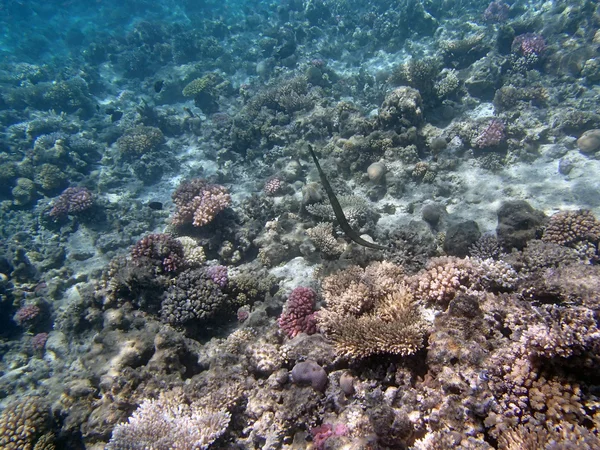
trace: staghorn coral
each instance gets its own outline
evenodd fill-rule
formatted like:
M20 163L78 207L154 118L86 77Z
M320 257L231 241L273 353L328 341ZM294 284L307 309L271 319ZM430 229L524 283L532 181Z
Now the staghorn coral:
M336 311L325 308L317 314L318 324L323 333L332 340L338 354L351 359L358 359L377 354L396 354L404 356L413 354L422 347L426 329L425 324L414 302L414 298L406 286L398 285L395 291L387 294L377 301L371 311L358 317L349 315L343 315Z
M25 397L10 404L0 415L0 447L4 450L29 450L40 449L51 450L53 447L53 435L44 436L50 431L50 423L51 419L49 407L38 397Z
M205 180L199 179L193 179L193 180L181 183L172 195L172 198L177 208L172 220L173 224L178 225L182 225L190 223L197 227L203 226L211 222L217 214L229 206L231 202L231 197L225 187L218 185L208 184Z
M549 220L542 237L543 241L571 247L580 242L590 242L596 245L600 240L600 223L589 210L578 210L576 211L564 211L554 214Z
M231 415L225 410L211 410L196 402L190 402L179 388L170 391L160 392L158 399L147 399L142 402L126 423L119 424L114 428L111 439L107 446L107 450L199 450L208 448L228 427Z
M316 321L314 311L316 296L315 291L309 288L303 287L296 287L290 294L286 302L285 309L278 319L279 327L286 333L288 337L293 338L297 335L303 332L310 335L316 333Z
M162 233L148 235L138 241L131 250L131 255L133 262L139 265L150 264L156 268L157 273L170 272L176 272L185 267L184 249L181 243L170 235Z

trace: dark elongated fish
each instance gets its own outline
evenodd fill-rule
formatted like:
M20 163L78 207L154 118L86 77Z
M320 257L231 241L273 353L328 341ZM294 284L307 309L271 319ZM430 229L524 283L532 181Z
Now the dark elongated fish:
M308 147L318 171L321 181L330 201L336 217L342 229L346 236L356 243L369 248L385 250L388 248L371 242L369 242L359 236L351 227L346 218L339 202L320 165L311 145L308 146Z

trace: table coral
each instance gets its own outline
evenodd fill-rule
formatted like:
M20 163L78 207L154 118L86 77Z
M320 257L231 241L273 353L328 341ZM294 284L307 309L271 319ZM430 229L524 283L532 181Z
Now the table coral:
M157 399L148 399L143 401L127 422L116 426L107 447L108 450L133 450L142 448L152 450L202 450L208 448L226 429L230 420L230 414L225 411L211 411L194 402L189 402L180 390L162 391Z

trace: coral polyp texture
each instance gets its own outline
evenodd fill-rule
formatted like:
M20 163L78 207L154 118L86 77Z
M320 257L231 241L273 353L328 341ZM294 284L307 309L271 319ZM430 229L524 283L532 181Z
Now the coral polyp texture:
M228 191L225 187L218 185L210 184L204 180L198 179L194 179L190 181L182 182L172 195L172 199L176 206L176 211L172 219L173 224L178 225L182 225L190 223L197 227L203 226L211 222L217 214L226 208L231 204L231 197Z
M0 415L0 448L7 450L50 450L55 448L53 443L54 439L51 430L51 418L49 406L39 397L30 397L11 403L4 409Z
M131 250L131 256L134 262L141 264L149 264L155 266L159 272L175 272L180 270L185 267L184 250L182 244L172 236L168 234L150 234L137 242Z

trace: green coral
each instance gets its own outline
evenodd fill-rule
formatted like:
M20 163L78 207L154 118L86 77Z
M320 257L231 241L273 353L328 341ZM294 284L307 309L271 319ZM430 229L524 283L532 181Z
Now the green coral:
M43 164L39 172L35 176L35 183L40 186L43 191L53 191L63 187L68 177L62 172L60 168L55 165L51 164Z
M133 157L137 157L149 153L157 151L164 141L164 136L159 128L147 126L138 126L128 130L117 140L117 146L124 156Z
M194 98L202 94L214 95L214 89L219 82L219 78L217 74L213 73L210 73L200 78L196 78L185 86L182 92L182 94L186 97Z
M36 195L36 190L35 183L31 180L27 178L18 178L16 185L12 190L12 194L14 198L14 204L21 206L26 205L32 202Z

